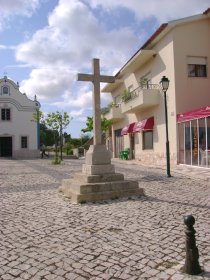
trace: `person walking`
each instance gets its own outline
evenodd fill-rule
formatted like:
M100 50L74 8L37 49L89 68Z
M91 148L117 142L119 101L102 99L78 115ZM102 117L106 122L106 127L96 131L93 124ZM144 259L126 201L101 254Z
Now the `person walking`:
M44 158L44 156L48 157L48 156L45 152L45 146L43 143L41 146L41 158Z

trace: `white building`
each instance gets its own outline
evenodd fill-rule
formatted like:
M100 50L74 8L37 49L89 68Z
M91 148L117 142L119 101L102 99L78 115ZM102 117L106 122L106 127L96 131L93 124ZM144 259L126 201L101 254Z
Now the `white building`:
M11 80L4 76L4 78L0 79L0 108L1 112L0 119L0 157L11 157L15 159L30 158L35 158L39 157L39 124L33 120L33 115L40 106L39 102L35 99L34 101L30 100L27 96L19 91L19 85L15 83Z

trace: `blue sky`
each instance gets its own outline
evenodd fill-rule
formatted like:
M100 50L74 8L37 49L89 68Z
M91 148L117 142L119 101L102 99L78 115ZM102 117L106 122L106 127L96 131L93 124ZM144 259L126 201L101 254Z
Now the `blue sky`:
M202 13L210 6L210 0L92 0L0 0L0 51L1 57L0 61L1 77L6 74L12 80L20 83L20 91L27 94L32 100L36 94L41 104L41 108L44 113L55 111L66 112L73 118L67 130L74 137L78 137L82 134L81 129L85 127L86 116L92 116L92 96L91 83L77 82L75 77L78 72L91 73L91 61L94 57L100 59L102 74L112 75L116 73L162 23L177 19ZM102 107L110 101L110 95L104 92L101 96Z

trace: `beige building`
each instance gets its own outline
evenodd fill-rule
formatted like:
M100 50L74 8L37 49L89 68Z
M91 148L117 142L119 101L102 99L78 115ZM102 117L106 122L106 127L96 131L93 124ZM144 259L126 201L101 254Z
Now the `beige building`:
M210 59L210 8L202 14L173 21L166 24L162 24L159 28L119 71L115 76L116 80L114 84L107 84L102 91L111 93L113 101L109 106L109 110L105 113L105 117L113 121L112 129L109 140L109 146L113 152L113 157L119 157L120 151L126 148L130 148L130 159L136 159L143 163L160 165L166 163L166 127L165 118L164 95L160 87L160 81L164 75L170 80L169 87L166 94L167 98L168 120L171 164L186 164L210 168L210 75L209 71Z
M39 124L33 120L33 115L40 106L39 102L35 99L34 101L30 100L27 96L19 91L19 85L15 83L11 80L4 76L4 78L0 79L0 108L1 112L0 123L0 157L11 157L15 159L30 158L34 158L39 157Z

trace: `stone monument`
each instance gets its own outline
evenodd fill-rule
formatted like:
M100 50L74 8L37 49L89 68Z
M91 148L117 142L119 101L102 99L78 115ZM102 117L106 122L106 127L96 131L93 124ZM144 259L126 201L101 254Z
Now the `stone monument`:
M75 174L74 179L64 179L59 189L66 197L70 198L73 203L91 202L122 197L127 197L135 195L144 195L143 189L139 188L137 181L132 181L124 180L124 175L119 173L115 173L115 168L113 164L111 164L111 152L102 144L101 121L100 96L100 82L111 83L115 81L114 76L108 76L100 75L99 59L93 58L93 74L77 74L77 81L87 81L92 82L93 86L93 123L94 143L90 147L86 154L85 163L82 168L82 173Z

